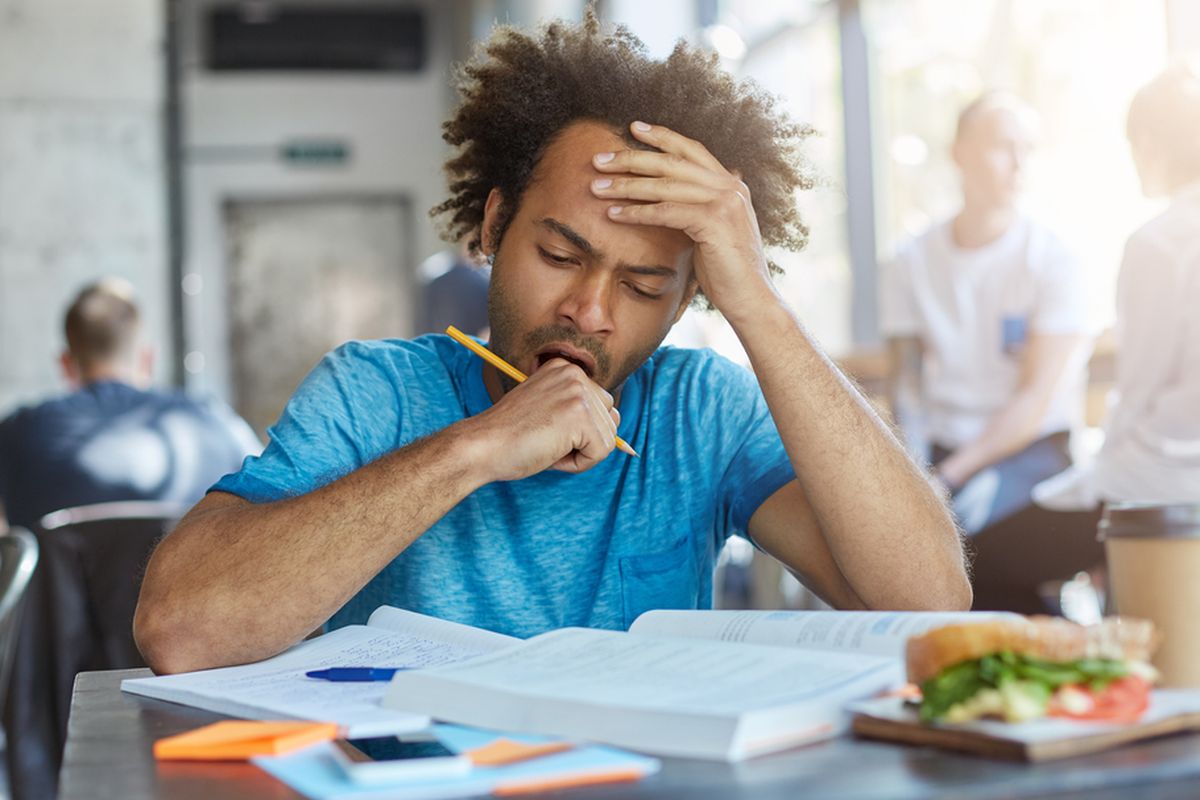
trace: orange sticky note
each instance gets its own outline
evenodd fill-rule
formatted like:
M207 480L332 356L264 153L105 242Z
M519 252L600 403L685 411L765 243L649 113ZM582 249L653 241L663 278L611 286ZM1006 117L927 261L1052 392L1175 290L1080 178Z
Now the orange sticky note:
M185 733L161 739L154 743L153 752L156 759L165 760L244 760L258 756L283 754L315 743L335 739L339 732L337 724L296 721L284 721L272 722L232 720L214 723Z
M531 793L554 791L567 788L637 781L645 777L645 771L633 769L619 769L603 771L578 773L574 775L555 778L532 779L501 784L494 787L492 794L501 797Z
M504 738L499 738L486 745L476 748L465 753L475 766L499 766L519 762L572 749L573 745L568 742L551 742L536 744L528 744Z

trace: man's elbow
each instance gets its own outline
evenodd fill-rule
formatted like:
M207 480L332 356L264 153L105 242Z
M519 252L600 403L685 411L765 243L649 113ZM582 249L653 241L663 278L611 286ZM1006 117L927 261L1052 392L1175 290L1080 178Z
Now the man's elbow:
M937 560L941 563L938 569L930 570L927 583L932 602L937 606L928 610L967 611L971 609L973 602L973 590L970 579L969 560L965 547L964 540L947 507L942 505L942 516L944 521L943 534L943 546Z
M181 621L173 621L171 613L160 604L149 602L143 597L138 603L133 622L133 638L146 664L158 675L182 673L202 669L211 665L204 662L202 652L193 652L194 637L190 635Z
M181 669L177 664L174 656L175 650L169 640L168 626L161 624L156 618L154 611L147 609L145 602L139 602L134 618L132 631L135 643L147 666L158 675L187 671L186 667Z
M872 603L871 607L877 610L926 611L969 611L973 602L973 592L965 562L960 559L947 559L947 563L934 568L926 566L920 570L919 577L913 576L881 602Z
M962 540L956 527L948 519L946 546L937 560L941 564L922 573L922 585L926 599L926 606L919 610L942 611L969 611L973 603L973 590L970 582L968 561Z
M163 590L161 582L156 580L153 559L142 588L134 615L132 630L134 641L146 664L157 674L172 674L209 668L220 665L214 662L215 644L206 636L194 603L186 603L171 589Z
M962 611L969 611L973 603L973 590L965 570L959 569L956 574L946 576L941 587L934 592L932 607L927 610Z
M973 602L973 590L965 567L961 562L942 569L935 575L929 575L924 582L922 594L917 606L911 610L938 611L969 611Z
M973 592L969 582L964 575L961 581L950 579L945 580L936 585L926 582L915 592L900 596L895 596L880 603L875 603L868 607L874 610L947 612L970 610L973 600Z

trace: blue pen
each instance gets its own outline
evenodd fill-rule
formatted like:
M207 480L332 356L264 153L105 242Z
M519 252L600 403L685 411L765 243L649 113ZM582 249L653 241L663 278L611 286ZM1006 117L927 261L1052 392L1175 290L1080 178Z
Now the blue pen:
M338 667L305 672L306 677L336 682L375 682L390 681L396 672L404 670L409 668Z

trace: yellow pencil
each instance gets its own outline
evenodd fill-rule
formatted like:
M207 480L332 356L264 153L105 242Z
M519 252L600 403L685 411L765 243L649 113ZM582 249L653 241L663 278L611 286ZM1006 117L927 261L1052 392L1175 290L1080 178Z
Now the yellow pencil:
M527 376L491 351L477 343L476 341L453 326L449 326L446 330L447 334L457 342L461 344L507 375L518 383L525 381ZM626 442L621 437L616 437L616 447L631 456L639 457L638 453Z

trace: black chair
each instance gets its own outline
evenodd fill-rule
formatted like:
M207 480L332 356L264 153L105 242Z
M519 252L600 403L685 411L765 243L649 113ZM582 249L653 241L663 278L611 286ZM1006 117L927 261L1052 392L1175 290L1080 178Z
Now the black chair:
M4 712L6 728L15 732L6 753L14 800L55 797L75 676L82 671L130 668L145 666L132 637L132 622L145 566L156 543L171 529L187 509L171 504L140 501L102 504L62 510L46 515L34 532L40 554L39 566L31 581L9 684L9 703Z
M38 546L35 538L29 531L19 528L14 528L4 535L0 535L0 709L4 709L9 677L17 642L17 636L26 592L38 561ZM7 747L7 735L0 736L0 743Z

